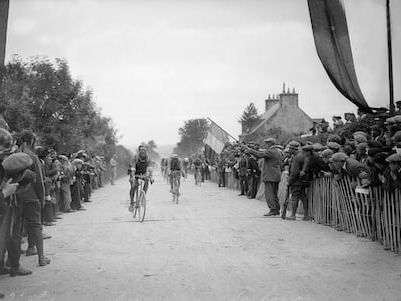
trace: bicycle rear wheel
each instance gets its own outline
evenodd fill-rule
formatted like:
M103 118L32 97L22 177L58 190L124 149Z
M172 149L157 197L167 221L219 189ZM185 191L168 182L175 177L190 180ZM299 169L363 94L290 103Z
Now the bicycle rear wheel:
M175 178L174 177L173 184L173 202L177 202L175 203L178 204L179 194L179 187L178 180Z
M144 220L146 212L146 195L144 191L142 189L139 193L139 197L138 212L138 219L141 224Z

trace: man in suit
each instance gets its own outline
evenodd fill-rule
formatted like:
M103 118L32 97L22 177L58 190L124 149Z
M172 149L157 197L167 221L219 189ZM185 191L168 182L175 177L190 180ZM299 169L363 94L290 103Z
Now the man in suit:
M281 156L278 150L272 146L276 145L276 140L273 138L268 138L264 140L266 146L266 150L262 151L253 149L245 145L242 147L257 158L264 158L264 163L262 173L262 180L265 186L265 196L267 204L270 210L268 213L264 214L264 216L275 216L280 214L280 207L278 199L278 186L281 179Z
M303 149L292 159L289 173L288 186L290 188L292 204L292 213L290 217L287 217L287 220L296 220L296 213L298 206L299 200L301 200L303 205L304 211L304 216L303 220L308 220L308 202L306 193L306 189L309 187L310 179L310 174L309 167L310 159L312 155L313 148L311 145L307 145L301 148Z

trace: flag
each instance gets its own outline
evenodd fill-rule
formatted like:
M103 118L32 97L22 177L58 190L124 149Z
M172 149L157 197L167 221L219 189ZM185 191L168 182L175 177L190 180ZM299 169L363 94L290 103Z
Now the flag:
M229 140L229 135L221 128L215 123L212 121L207 133L207 136L203 142L215 152L219 155L221 153L225 145Z
M9 0L0 0L0 85L3 79L4 71L5 53L6 49L7 27L8 18L9 4Z
M366 112L370 112L371 110L366 101L359 86L354 65L345 12L343 0L308 0L309 9L313 34L316 48L319 57L329 77L337 89L350 101Z

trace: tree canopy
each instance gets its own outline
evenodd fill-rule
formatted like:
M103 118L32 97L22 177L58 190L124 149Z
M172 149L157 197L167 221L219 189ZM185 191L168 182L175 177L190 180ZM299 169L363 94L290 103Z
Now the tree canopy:
M242 124L242 129L243 133L249 132L252 128L258 124L260 120L260 116L253 102L251 102L244 110L238 122Z
M185 121L183 127L179 128L178 132L180 137L180 140L174 150L174 152L180 156L187 157L197 153L202 153L204 146L204 139L206 136L208 129L208 124L207 119L203 118L198 119L193 119Z
M51 60L45 57L37 57L26 59L15 56L5 67L5 72L1 100L6 105L7 109L5 117L12 131L17 132L30 127L38 136L39 143L43 146L52 148L61 153L69 154L80 149L85 149L90 152L101 154L108 158L116 151L117 140L116 136L117 132L110 118L103 116L94 101L92 91L84 87L82 82L72 78L67 60L61 59Z

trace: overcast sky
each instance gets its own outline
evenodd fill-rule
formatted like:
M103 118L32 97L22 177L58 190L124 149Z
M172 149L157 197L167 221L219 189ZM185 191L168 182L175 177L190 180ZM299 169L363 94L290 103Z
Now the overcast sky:
M283 83L299 92L299 106L313 118L323 117L330 120L332 115L357 110L331 84L316 54L306 0L174 0L12 0L10 6L7 59L16 54L23 56L45 55L51 58L60 57L67 59L74 77L81 80L94 91L95 99L105 116L111 117L121 136L120 143L130 146L153 139L160 145L178 143L178 129L187 119L210 117L235 136L240 133L239 117L249 102L254 102L262 114L264 109L264 100L268 94L281 92ZM346 10L357 75L364 94L370 106L386 106L388 102L387 59L385 0L345 0ZM401 99L401 1L393 0L395 95L396 100Z

